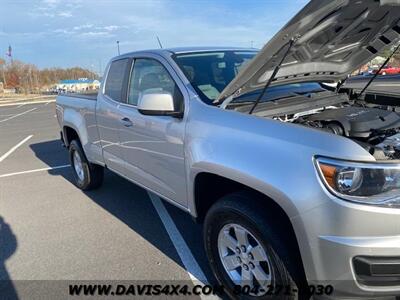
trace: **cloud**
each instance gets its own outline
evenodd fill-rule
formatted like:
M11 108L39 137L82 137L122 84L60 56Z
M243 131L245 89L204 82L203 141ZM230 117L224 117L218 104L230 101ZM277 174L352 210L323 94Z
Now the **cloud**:
M248 47L252 44L256 47L260 47L282 26L286 23L289 19L307 0L287 0L273 1L243 0L231 1L225 0L217 1L209 0L195 1L173 0L113 0L36 0L30 1L28 10L26 0L11 1L7 9L13 13L2 15L3 26L0 31L0 37L5 35L9 37L17 55L18 51L26 51L26 56L21 58L43 66L79 64L85 65L88 61L101 59L103 63L116 53L116 40L121 41L121 51L125 52L158 47L156 36L159 36L165 47L186 46L237 46ZM45 56L38 54L47 51Z
M81 38L82 37L96 37L103 36L101 37L108 36L112 36L109 31L88 31L90 32L86 32L80 33Z
M95 38L96 37L110 37L115 36L113 32L126 27L122 26L112 25L100 26L96 26L90 22L85 24L77 25L72 27L66 28L59 28L52 31L54 33L60 34L67 35L80 38L85 37Z
M79 30L92 28L95 25L91 24L88 23L86 24L75 26L73 27L73 31L74 30L78 31Z
M60 2L60 0L42 0L40 6L38 6L42 9L47 10L55 8Z
M65 11L67 12L61 12L57 14L57 16L62 17L64 17L68 18L72 17L72 12L71 12Z
M74 33L74 31L73 30L63 29L59 28L61 29L56 29L51 32L53 33L60 34L69 35Z
M43 3L50 5L54 5L60 3L60 0L42 0L42 4Z
M122 27L115 25L110 25L108 26L104 26L103 28L108 31L114 31Z
M42 17L53 18L58 17L65 18L69 18L73 16L72 10L75 9L70 5L66 5L60 0L41 0L34 8L30 15L34 17Z

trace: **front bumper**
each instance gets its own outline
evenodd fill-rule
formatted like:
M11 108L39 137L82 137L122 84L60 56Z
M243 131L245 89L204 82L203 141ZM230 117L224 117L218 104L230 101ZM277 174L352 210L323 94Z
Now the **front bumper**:
M390 296L400 296L400 209L383 208L352 203L338 199L326 192L322 197L329 198L320 205L292 219L298 240L307 278L311 285L332 285L334 289L333 299L342 298L355 298L359 297L373 299ZM376 261L393 262L392 266L387 267L377 266L368 268L365 264L365 258L372 262ZM360 257L364 259L361 269L357 261ZM375 274L380 272L385 274Z

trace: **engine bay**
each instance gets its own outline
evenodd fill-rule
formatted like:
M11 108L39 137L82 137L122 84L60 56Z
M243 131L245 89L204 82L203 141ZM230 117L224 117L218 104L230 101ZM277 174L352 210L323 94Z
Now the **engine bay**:
M253 114L260 117L271 118L282 122L300 125L352 139L366 150L378 160L395 160L400 159L400 99L392 95L367 95L361 98L351 90L345 89L337 91L335 87L331 87L325 84L315 83L305 83L301 84L271 87L254 110ZM259 93L254 93L236 98L223 108L231 109L248 114Z
M346 102L338 105L323 107L290 115L278 116L273 116L274 119L310 127L328 132L334 134L350 138L359 144L378 160L389 160L400 159L400 114L397 107Z

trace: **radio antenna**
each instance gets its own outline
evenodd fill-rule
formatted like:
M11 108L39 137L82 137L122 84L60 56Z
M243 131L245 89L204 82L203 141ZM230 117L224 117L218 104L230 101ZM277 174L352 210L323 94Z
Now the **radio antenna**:
M158 36L156 36L158 43L161 49L163 49L163 48L162 44Z

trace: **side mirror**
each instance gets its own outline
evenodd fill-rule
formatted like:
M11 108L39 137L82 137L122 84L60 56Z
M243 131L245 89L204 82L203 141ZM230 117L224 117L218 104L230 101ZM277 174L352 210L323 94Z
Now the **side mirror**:
M142 114L146 115L161 116L170 116L180 118L183 116L183 112L176 108L173 97L171 94L164 92L159 92L155 93L145 93L140 96L138 100L138 106L137 104L138 111Z

